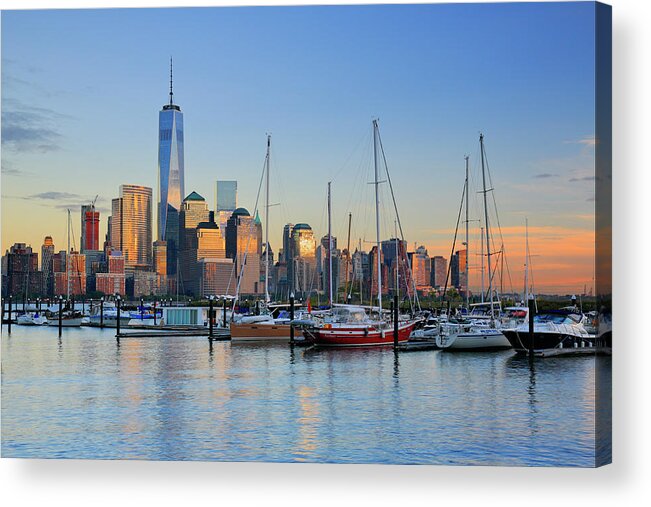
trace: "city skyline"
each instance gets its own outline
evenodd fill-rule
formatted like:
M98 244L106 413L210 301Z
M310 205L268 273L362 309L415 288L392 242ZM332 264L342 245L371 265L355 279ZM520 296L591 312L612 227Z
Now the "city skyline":
M228 38L220 39L227 49L212 61L202 61L189 53L193 43L182 40L183 34L173 34L168 48L153 49L149 42L134 51L138 69L129 80L121 69L110 79L117 97L107 96L99 82L118 65L108 60L94 79L67 63L62 78L42 56L43 42L24 43L34 23L55 34L73 20L86 20L85 30L61 38L52 49L60 54L78 54L81 41L103 54L110 48L90 37L90 27L112 27L122 15L146 34L169 15L182 17L186 26L211 22L232 31L241 28L230 9L201 9L207 19L188 9L149 10L147 20L135 11L69 11L58 26L56 11L3 13L3 141L2 167L3 251L16 242L27 242L36 251L47 234L53 237L55 245L65 245L65 206L75 213L99 193L100 241L104 237L110 202L121 184L137 184L156 189L155 112L160 106L168 53L174 55L176 91L187 114L186 195L196 190L212 203L215 196L201 190L213 187L216 180L238 180L239 204L253 214L264 154L266 132L272 131L272 203L281 203L270 212L271 248L278 253L284 223L310 223L316 238L325 235L325 183L333 180L333 235L345 240L348 212L353 212L353 245L371 239L371 199L358 198L368 194L368 143L371 117L380 116L382 133L409 250L422 243L431 255L449 259L463 181L463 155L470 153L474 181L478 172L477 130L485 133L504 240L516 291L521 290L525 217L529 217L529 235L537 286L541 292L574 292L592 284L594 232L594 116L592 112L594 65L588 56L591 28L579 19L591 5L575 5L577 19L564 20L569 10L541 9L541 30L563 40L526 48L532 53L514 47L492 62L500 70L516 68L518 97L495 71L477 85L465 80L473 75L452 60L465 55L465 65L489 64L469 57L477 48L453 38L450 27L442 32L448 37L430 35L419 15L436 24L458 18L463 5L384 7L371 11L362 7L318 8L245 9L249 20L258 28L268 21L287 27L299 17L304 24L270 43L296 52L296 62L260 60L251 47L234 45ZM367 76L380 62L371 45L353 46L364 38L354 30L362 20L386 23L392 15L417 29L399 47L402 57L414 48L417 54L403 63L390 51L386 54L389 70L379 72L391 85L382 85ZM355 78L346 90L333 92L316 78L303 78L295 87L280 75L253 87L254 70L282 64L291 78L302 69L316 68L306 60L310 49L337 66ZM519 33L518 20L539 7L521 4L500 7L492 22ZM321 14L340 22L355 54L343 54L345 47L325 28L311 38L308 32ZM101 150L100 138L121 123L125 131L117 133L123 151ZM472 287L477 285L477 264L472 254L479 251L477 224L473 223L470 259ZM118 108L107 112L102 123L90 115L100 98ZM221 64L220 93L214 93L212 64ZM393 238L393 219L387 216L382 226L383 239ZM417 62L417 57L441 59L436 71ZM550 88L562 70L566 87L563 94ZM470 28L481 28L480 15L468 12ZM533 86L529 95L522 93L522 80ZM390 210L387 188L383 188L384 209ZM523 110L537 120L526 123L520 117ZM412 76L405 80L400 72L417 73L419 80ZM364 56L372 63L355 69ZM528 59L534 57L544 69L532 66ZM450 78L458 70L464 71L462 79ZM432 43L443 42L451 55ZM488 59L491 48L483 48L481 56ZM297 42L305 42L308 48L299 52ZM372 41L387 51L387 42ZM31 69L20 61L34 61ZM481 215L473 208L473 221ZM550 33L551 23L561 26ZM270 108L266 101L281 103Z

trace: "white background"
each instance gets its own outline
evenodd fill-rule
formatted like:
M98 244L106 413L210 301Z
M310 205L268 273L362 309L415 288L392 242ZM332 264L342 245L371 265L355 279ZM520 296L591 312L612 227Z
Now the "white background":
M649 279L649 204L651 200L651 134L649 113L651 44L651 18L648 0L613 0L613 64L614 272L616 350L614 358L613 418L614 422L614 464L600 469L548 469L416 466L387 466L148 462L0 459L0 499L3 505L94 505L232 505L376 505L501 506L576 505L607 506L651 505L650 430L650 342L646 295ZM181 0L153 1L18 1L0 0L0 8L35 8L109 6L181 6ZM195 1L188 5L263 4L267 1ZM318 3L286 0L281 4ZM347 3L330 0L319 3Z

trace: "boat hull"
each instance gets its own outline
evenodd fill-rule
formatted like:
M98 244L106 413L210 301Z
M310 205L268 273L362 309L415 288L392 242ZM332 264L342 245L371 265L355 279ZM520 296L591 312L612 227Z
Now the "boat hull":
M463 333L447 336L438 336L436 340L439 347L445 350L458 351L466 350L470 351L491 350L502 350L511 348L512 345L502 332L495 330L488 330L481 332Z
M547 350L565 348L583 348L587 346L594 346L596 340L592 337L584 336L577 336L564 333L539 331L534 331L533 336L533 348L534 352L539 352ZM528 353L532 345L531 334L527 331L520 331L514 329L510 330L504 330L503 333L516 351L522 354Z
M236 342L265 341L289 343L290 339L290 324L266 324L258 322L258 323L230 323L231 341Z
M307 339L313 338L315 345L323 347L358 347L381 346L390 346L394 344L394 333L393 329L386 329L378 330L366 327L334 327L330 328L320 328L305 331ZM398 343L403 343L408 341L411 333L417 323L413 322L399 327L398 334Z
M80 318L62 319L61 324L62 327L81 327L83 317L78 317ZM59 323L58 319L55 318L47 323L50 326L58 327Z

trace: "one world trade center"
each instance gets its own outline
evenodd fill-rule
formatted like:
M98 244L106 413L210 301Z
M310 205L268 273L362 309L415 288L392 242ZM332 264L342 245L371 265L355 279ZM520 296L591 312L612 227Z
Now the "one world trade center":
M169 103L165 105L159 113L158 191L158 229L157 240L167 242L167 274L176 274L179 234L179 212L184 194L184 149L183 116L180 107L173 102L172 74L172 60L170 60L170 82Z

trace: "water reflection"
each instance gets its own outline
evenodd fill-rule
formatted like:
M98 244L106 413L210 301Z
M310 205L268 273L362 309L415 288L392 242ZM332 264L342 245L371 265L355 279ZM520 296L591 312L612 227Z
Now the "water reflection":
M548 465L591 465L594 461L595 415L595 366L593 358L527 360L511 352L458 354L432 351L396 355L392 349L307 349L283 345L211 343L207 349L203 338L124 339L117 347L111 330L83 330L64 334L65 348L52 329L15 328L11 339L3 335L2 430L3 455L10 457L54 457L294 461L326 462Z

